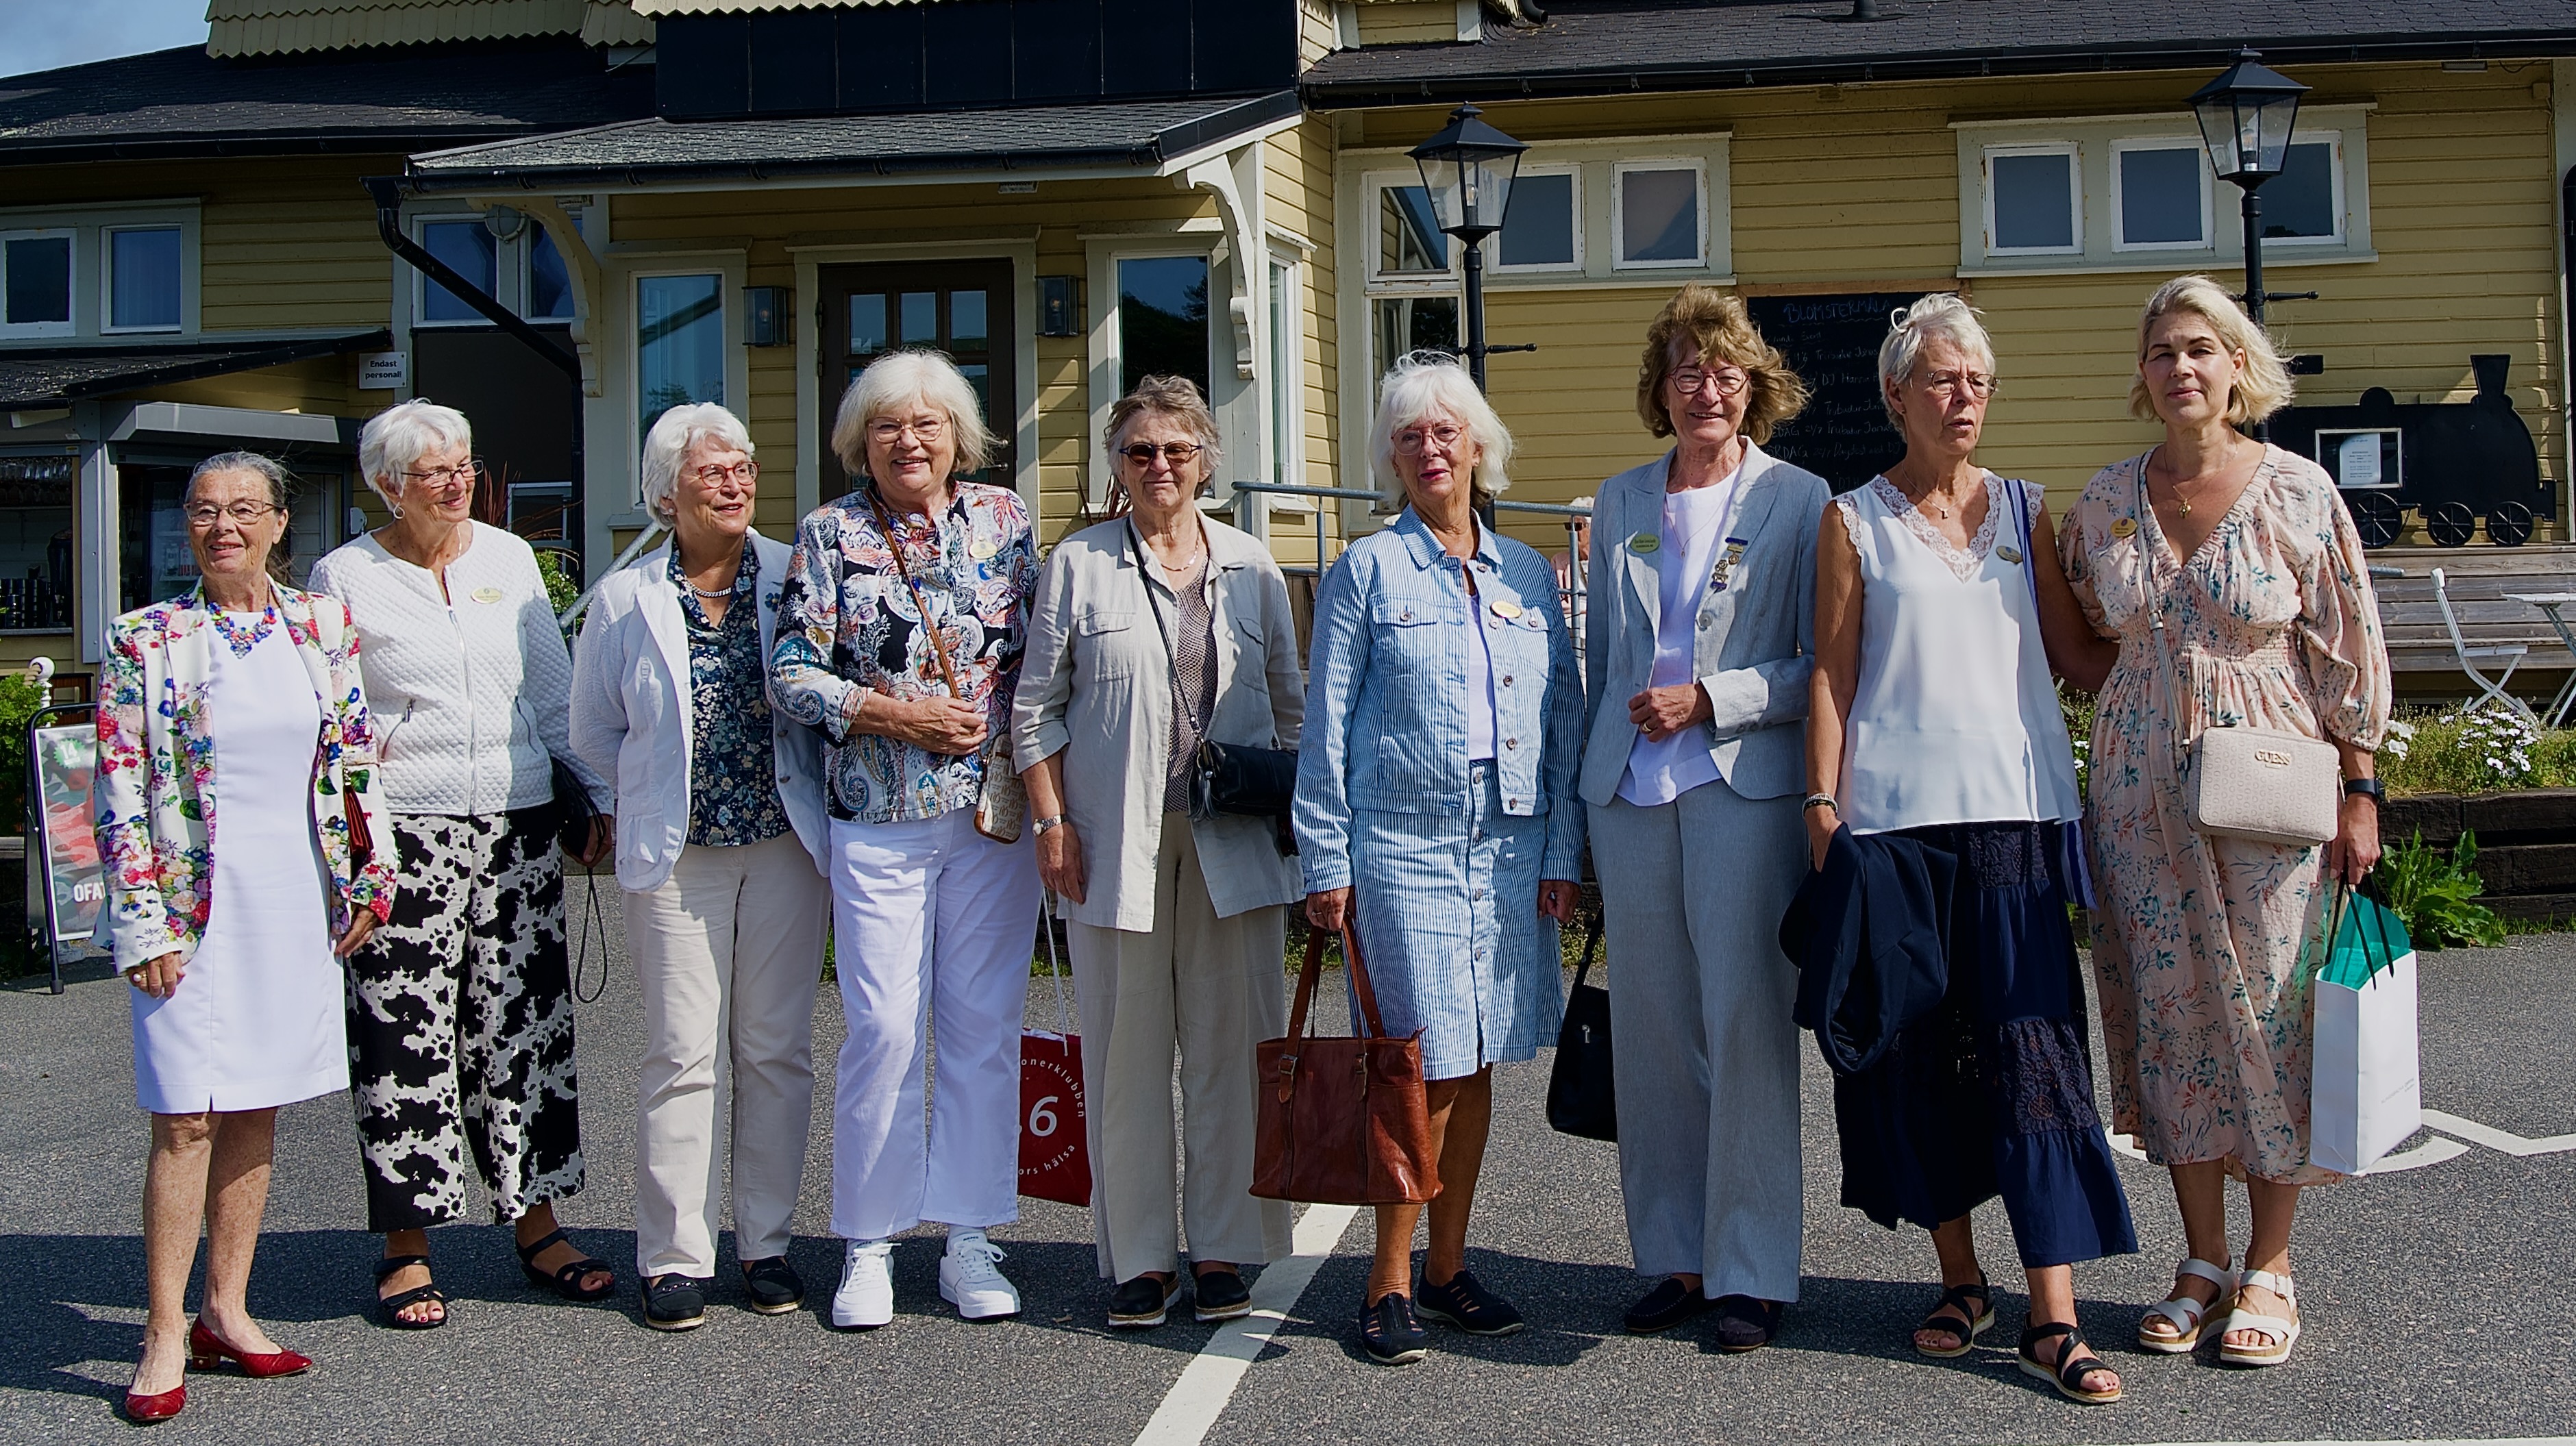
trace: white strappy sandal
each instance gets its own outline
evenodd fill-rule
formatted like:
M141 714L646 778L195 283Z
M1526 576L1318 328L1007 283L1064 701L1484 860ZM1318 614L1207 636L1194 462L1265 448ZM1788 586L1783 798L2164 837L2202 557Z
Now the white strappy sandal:
M2239 1301L2243 1287L2261 1288L2276 1294L2291 1312L2288 1318L2256 1313L2239 1305L2232 1309L2222 1330L2222 1336L2242 1330L2256 1332L2268 1338L2261 1346L2239 1347L2221 1342L2220 1359L2225 1364L2248 1366L2273 1366L2287 1361L2302 1331L2292 1278L2287 1275L2259 1270L2245 1270L2239 1279Z
M2139 1348L2153 1353L2182 1354L2194 1351L2202 1339L2202 1322L2205 1315L2230 1299L2237 1286L2236 1272L2195 1257L2188 1257L2176 1267L2176 1277L2187 1276L2209 1281L2217 1287L2216 1297L2206 1303L2185 1294L2150 1305L2140 1324L2136 1338ZM2159 1319L2172 1326L2172 1335L2149 1330L2149 1326Z

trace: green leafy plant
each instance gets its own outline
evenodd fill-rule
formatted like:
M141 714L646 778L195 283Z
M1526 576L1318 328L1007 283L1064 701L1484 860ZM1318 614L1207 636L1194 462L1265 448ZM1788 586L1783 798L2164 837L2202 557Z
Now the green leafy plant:
M551 606L558 615L570 607L579 595L579 589L565 571L561 554L550 548L540 548L535 551L537 566L546 586Z
M2483 883L2473 870L2477 850L2473 831L2465 831L2448 857L2425 844L2419 829L2412 839L2385 852L2374 875L2390 910L2399 915L2418 949L2436 950L2455 945L2491 946L2503 943L2508 930L2501 916L2475 901L2483 892Z
M27 748L27 725L36 711L47 704L47 690L18 670L0 676L0 833L17 833L23 829L26 812Z
M2496 710L2424 713L2394 720L2376 759L2376 773L2392 795L2432 792L2475 793L2501 789L2576 787L2576 729L2539 730L2521 717Z

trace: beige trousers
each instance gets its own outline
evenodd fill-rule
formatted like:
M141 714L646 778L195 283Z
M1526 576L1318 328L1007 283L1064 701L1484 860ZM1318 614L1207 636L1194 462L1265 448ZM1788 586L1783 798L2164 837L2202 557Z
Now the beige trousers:
M1175 1219L1175 1191L1194 1260L1250 1264L1284 1258L1292 1251L1289 1205L1249 1195L1255 1151L1255 1044L1285 1034L1284 906L1264 906L1222 920L1215 916L1188 818L1167 813L1154 863L1154 929L1137 932L1068 923L1068 937L1080 1006L1087 1123L1100 1273L1114 1282L1177 1268L1181 1237ZM1176 1183L1172 1084L1175 1047L1180 1055L1181 1131L1187 1167Z
M735 847L687 846L662 886L625 895L626 930L645 1005L646 1042L639 1086L636 1189L636 1249L639 1274L713 1277L729 1135L737 1256L747 1261L785 1254L802 1179L813 1101L811 1031L829 904L828 885L793 832L762 843Z

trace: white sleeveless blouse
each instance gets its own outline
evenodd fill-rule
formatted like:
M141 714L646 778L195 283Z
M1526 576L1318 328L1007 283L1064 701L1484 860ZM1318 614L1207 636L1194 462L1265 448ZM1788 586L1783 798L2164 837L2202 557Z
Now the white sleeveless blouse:
M1987 515L1964 553L1952 545L1883 476L1835 499L1858 553L1864 582L1860 677L1845 736L1839 812L1856 834L1964 822L2075 820L2081 816L2071 749L2041 636L2021 520L2012 489L2020 488L2033 524L2045 508L2042 488L1986 475Z

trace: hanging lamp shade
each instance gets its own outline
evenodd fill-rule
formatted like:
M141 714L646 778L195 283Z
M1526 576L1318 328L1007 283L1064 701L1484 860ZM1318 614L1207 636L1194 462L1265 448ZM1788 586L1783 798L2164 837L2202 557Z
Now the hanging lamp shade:
M2256 51L2240 50L2230 68L2190 97L2214 172L2221 178L2243 185L2268 179L2282 172L2300 101L2310 88L2259 63Z
M1520 162L1529 147L1482 120L1476 105L1462 105L1452 114L1449 125L1411 150L1443 230L1471 243L1500 229Z

